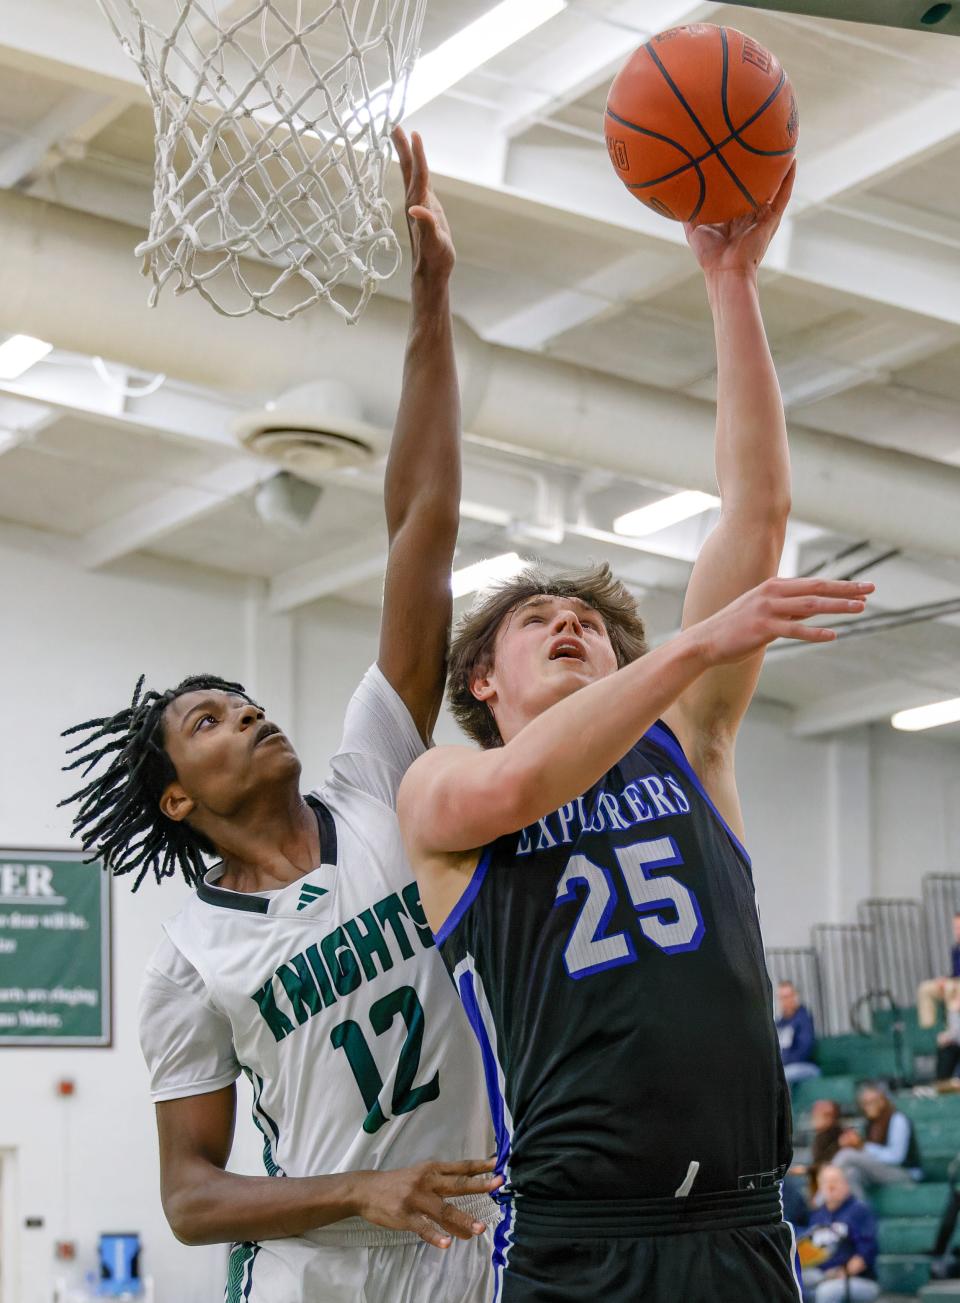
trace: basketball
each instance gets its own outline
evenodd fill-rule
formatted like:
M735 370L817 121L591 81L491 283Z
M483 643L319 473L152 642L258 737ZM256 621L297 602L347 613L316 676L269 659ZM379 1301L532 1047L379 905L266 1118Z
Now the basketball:
M798 108L791 84L777 57L741 31L709 24L695 24L665 31L637 49L612 83L606 106L605 135L610 158L621 180L636 198L667 218L696 224L725 222L748 214L773 198L791 165L798 138Z

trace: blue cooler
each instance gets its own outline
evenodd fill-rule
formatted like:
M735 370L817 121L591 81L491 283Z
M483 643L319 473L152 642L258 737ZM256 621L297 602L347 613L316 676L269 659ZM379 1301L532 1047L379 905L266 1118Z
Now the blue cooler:
M138 1233L103 1233L99 1242L100 1278L97 1292L100 1297L112 1297L138 1295L143 1291L139 1271L140 1240Z

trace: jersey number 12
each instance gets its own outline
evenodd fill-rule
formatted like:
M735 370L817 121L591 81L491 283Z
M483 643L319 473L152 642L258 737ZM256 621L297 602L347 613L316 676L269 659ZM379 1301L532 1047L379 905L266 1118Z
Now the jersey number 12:
M427 1082L415 1086L414 1081L419 1069L424 1030L424 1012L416 990L406 985L381 998L370 1007L368 1016L373 1031L378 1037L390 1029L399 1014L406 1028L406 1036L399 1055L391 1103L392 1114L396 1116L409 1112L439 1096L439 1070ZM357 1021L347 1020L332 1029L330 1038L334 1048L344 1050L367 1111L362 1128L369 1134L374 1134L390 1120L380 1100L384 1082L363 1030Z

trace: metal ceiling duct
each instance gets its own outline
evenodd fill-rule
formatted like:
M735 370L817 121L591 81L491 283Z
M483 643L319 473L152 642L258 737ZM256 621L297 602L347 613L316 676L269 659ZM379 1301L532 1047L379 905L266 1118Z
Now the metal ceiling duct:
M99 355L251 398L251 407L284 390L324 377L334 377L361 397L364 421L385 431L391 428L399 392L407 307L384 297L375 298L355 330L320 312L281 324L255 315L234 321L218 317L198 295L170 298L151 311L145 306L145 288L131 252L138 236L131 227L4 191L0 197L0 329L30 333L68 349ZM458 336L465 428L471 435L512 450L672 486L713 491L713 404L551 360L487 344L460 322ZM960 558L960 469L791 424L794 512L799 518L844 534L881 540L898 547Z

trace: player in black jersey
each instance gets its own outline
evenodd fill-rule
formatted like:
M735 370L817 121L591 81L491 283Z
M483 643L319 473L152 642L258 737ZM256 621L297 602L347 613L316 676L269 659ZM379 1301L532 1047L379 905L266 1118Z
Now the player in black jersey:
M496 1235L496 1297L506 1302L781 1303L800 1297L792 1232L782 1219L779 1184L790 1157L790 1118L734 773L734 737L754 691L765 646L779 636L818 644L836 636L807 618L861 612L872 584L776 578L789 504L789 469L783 406L759 311L756 270L788 200L792 175L771 207L730 227L687 230L705 274L718 346L717 470L724 508L690 578L681 634L648 654L633 600L606 570L552 579L534 569L498 590L467 617L452 648L450 693L454 711L484 749L438 748L415 761L400 790L400 816L428 918L481 1046L497 1138L504 1216Z

